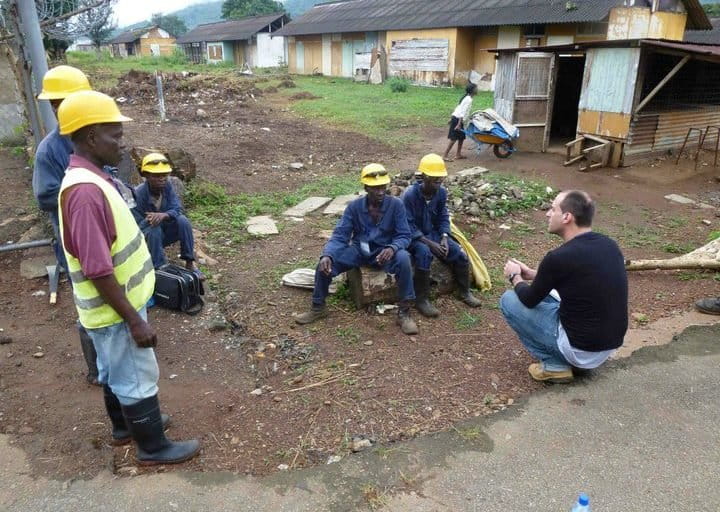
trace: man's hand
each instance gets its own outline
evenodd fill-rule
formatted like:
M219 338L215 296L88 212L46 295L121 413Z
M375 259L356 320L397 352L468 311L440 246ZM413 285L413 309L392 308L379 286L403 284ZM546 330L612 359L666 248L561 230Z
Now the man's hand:
M378 254L376 258L377 264L381 266L385 264L391 260L394 256L395 252L392 247L386 247Z
M442 241L438 243L425 237L421 237L421 242L427 245L433 255L441 259L445 258L447 254L447 247L443 247Z
M146 215L146 219L151 226L153 227L157 226L170 217L168 213L162 212L148 212Z
M149 324L141 318L140 320L129 325L131 334L138 347L143 348L154 348L157 344L157 338L156 334Z
M512 257L509 261L516 263L520 267L520 271L521 277L525 280L533 280L537 274L536 270L532 269L522 262Z
M318 267L320 271L327 276L330 276L332 271L332 259L328 256L324 256L320 259Z
M439 244L443 252L443 256L446 257L449 252L449 245L448 236L442 236L441 239L440 244Z
M504 274L506 278L509 278L512 274L516 274L521 275L521 269L520 265L512 260L508 260L505 265L504 270Z

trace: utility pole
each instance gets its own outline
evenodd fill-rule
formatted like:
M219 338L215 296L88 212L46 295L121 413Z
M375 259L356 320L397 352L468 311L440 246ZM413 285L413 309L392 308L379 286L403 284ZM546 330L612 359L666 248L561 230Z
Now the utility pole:
M42 90L42 81L45 74L48 70L46 55L35 2L34 0L15 0L21 20L21 26L31 61L31 70L33 79L35 86L35 95L39 94ZM48 100L38 100L40 115L44 129L45 135L57 126L56 117Z

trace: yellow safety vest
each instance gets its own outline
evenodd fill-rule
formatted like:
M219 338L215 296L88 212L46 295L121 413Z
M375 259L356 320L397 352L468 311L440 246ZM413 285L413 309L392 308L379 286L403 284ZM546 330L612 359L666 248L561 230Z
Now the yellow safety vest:
M110 248L114 269L114 275L132 306L138 311L147 303L154 291L155 280L154 267L143 236L125 202L114 186L93 172L83 168L74 168L67 171L61 185L59 206L58 210L61 238L64 238L62 206L63 194L65 190L77 184L88 183L96 185L103 193L112 213L117 237ZM63 239L63 248L68 264L68 270L74 293L74 299L81 324L86 328L92 329L110 326L125 321L110 305L106 304L91 280L85 277L78 259L67 251Z

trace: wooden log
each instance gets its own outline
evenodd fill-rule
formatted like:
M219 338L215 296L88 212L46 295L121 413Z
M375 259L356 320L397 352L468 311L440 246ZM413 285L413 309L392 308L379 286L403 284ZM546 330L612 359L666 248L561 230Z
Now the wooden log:
M689 253L673 258L668 259L642 260L626 260L625 265L627 270L650 270L663 269L667 270L680 269L720 269L720 237Z

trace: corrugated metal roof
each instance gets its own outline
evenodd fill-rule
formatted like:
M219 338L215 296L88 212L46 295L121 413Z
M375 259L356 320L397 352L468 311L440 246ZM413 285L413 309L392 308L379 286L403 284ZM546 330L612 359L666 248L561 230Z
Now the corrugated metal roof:
M108 42L111 44L130 43L140 38L144 33L148 32L157 26L150 26L125 32L120 34Z
M623 4L623 0L448 0L441 2L434 0L396 0L391 3L386 0L343 0L317 5L279 31L278 35L296 35L330 33L453 27L516 25L547 23L594 22L606 19L611 8ZM710 28L710 24L698 0L683 0L688 12L688 25L693 28Z
M677 50L690 53L699 54L716 57L720 57L720 45L707 45L683 42L677 42L662 40L641 40L641 44L644 46L653 46Z
M713 44L720 44L720 18L712 18L710 21L713 27L713 30L688 30L685 32L684 41L690 43Z
M208 41L223 41L244 40L248 39L264 28L282 18L288 19L284 13L276 13L272 14L244 18L237 20L231 20L222 22L199 25L192 30L177 38L177 43L179 44Z

